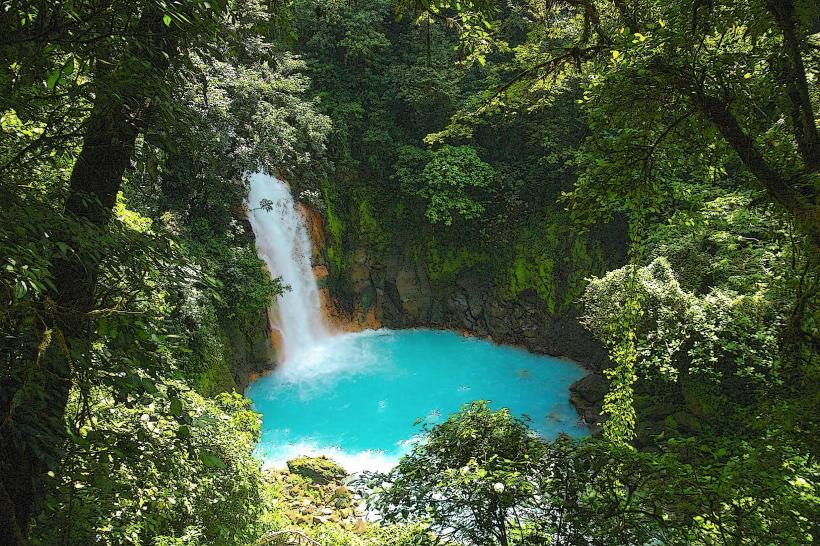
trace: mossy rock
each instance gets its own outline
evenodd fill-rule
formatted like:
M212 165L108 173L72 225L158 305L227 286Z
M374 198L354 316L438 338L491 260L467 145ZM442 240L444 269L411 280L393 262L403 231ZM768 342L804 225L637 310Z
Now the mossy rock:
M304 456L287 461L288 470L292 473L307 478L319 485L323 485L344 479L346 473L343 468L325 456L315 457L311 457Z

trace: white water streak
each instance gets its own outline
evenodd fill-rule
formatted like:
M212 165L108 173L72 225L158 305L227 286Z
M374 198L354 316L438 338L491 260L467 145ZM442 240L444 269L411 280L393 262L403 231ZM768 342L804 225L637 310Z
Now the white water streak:
M281 333L283 345L284 359L289 359L315 346L329 335L323 320L319 290L311 266L311 240L303 217L297 209L289 188L284 182L270 175L257 173L250 176L248 202L249 217L256 239L257 254L266 263L272 278L281 277L281 282L290 288L277 298L270 311L273 326ZM272 210L265 210L260 204L265 200L272 202Z

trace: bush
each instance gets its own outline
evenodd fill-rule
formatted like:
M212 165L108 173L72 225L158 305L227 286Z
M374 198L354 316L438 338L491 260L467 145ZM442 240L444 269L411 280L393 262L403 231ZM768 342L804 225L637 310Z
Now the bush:
M255 535L254 527L262 506L260 463L251 456L261 430L259 416L250 409L250 402L237 394L223 394L207 400L177 381L157 385L155 394L145 394L141 404L117 404L107 392L100 390L92 395L90 402L94 417L93 423L78 430L74 439L76 446L53 475L46 507L31 543L46 545L62 543L76 544L191 545L240 545L251 541Z

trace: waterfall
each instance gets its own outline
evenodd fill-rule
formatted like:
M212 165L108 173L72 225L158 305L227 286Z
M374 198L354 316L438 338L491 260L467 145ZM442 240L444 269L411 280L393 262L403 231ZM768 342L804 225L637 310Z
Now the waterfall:
M250 221L256 240L257 254L266 263L272 278L280 277L282 284L290 288L278 296L269 313L274 327L280 332L285 360L316 345L320 340L329 335L323 321L319 290L311 266L311 241L303 217L296 208L293 198L287 185L275 177L260 173L250 175L250 186L247 201Z

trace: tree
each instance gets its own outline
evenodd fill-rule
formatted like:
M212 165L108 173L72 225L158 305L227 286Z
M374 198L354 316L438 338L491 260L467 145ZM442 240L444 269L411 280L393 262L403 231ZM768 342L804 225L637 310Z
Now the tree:
M496 544L510 546L525 532L526 505L534 493L534 486L530 479L534 468L543 452L543 445L521 420L514 417L505 409L493 413L485 402L474 402L429 431L425 439L384 478L388 485L376 497L377 506L387 519L399 520L414 517L424 520L429 518L436 530L457 540L475 544Z
M425 165L421 172L416 174L417 182L411 176L403 175L402 185L405 189L410 186L412 192L426 201L426 215L431 223L451 226L456 223L478 219L485 211L494 175L493 168L480 159L475 149L469 146L452 146L446 145L433 152L429 162Z
M32 544L176 544L181 545L206 544L247 545L255 540L257 519L264 506L260 464L252 455L259 436L260 418L250 408L250 402L237 394L223 393L212 399L203 398L179 381L164 379L142 397L151 399L149 404L121 404L111 390L97 388L88 401L94 416L94 424L86 423L78 430L72 446L57 468L49 474L49 485L44 512L38 517L32 538ZM75 396L69 403L70 410L82 401Z
M197 339L210 326L209 346L220 350L225 336L215 330L215 301L235 289L241 294L218 309L246 330L248 319L266 307L277 285L268 280L235 218L244 197L243 174L252 169L278 170L310 184L323 174L324 136L329 124L304 97L308 81L299 74L302 63L274 50L266 40L272 33L270 7L256 0L167 3L149 0L129 3L69 2L16 2L0 13L4 33L0 40L2 106L0 152L4 208L2 298L3 365L0 386L0 502L4 518L0 538L9 543L23 542L30 518L39 508L45 471L55 466L77 437L66 430L92 418L86 401L95 387L112 388L118 401L145 384L128 380L138 371L158 380L158 371L172 364L196 382L195 372L231 375L217 349L209 358L224 368L198 370L181 355L203 356ZM125 208L121 189L156 215L153 221ZM64 413L74 391L79 391L81 412L76 422ZM190 308L188 318L196 327L192 334L178 324ZM170 338L187 340L188 353ZM210 385L205 377L202 391L225 387ZM219 278L238 285L225 289ZM186 237L181 252L177 236Z
M388 475L376 478L384 484L375 491L377 508L392 521L428 521L434 531L470 545L551 544L564 546L641 545L655 542L669 545L798 544L811 542L818 499L811 483L818 466L788 447L780 449L775 436L753 445L734 440L696 439L672 440L647 453L597 438L574 440L562 435L550 443L534 435L507 411L492 412L482 403L474 403L431 430L429 436Z
M524 103L537 106L567 84L580 84L584 91L582 102L594 129L581 150L585 151L576 195L583 205L609 204L643 192L661 201L670 195L663 182L693 165L680 156L675 171L664 165L664 149L681 144L701 150L701 156L689 156L706 165L715 155L706 151L716 145L725 146L769 200L782 206L795 220L816 251L820 244L820 220L817 185L820 151L815 113L818 97L811 92L808 75L817 71L818 56L813 32L818 8L809 0L771 2L739 0L718 5L708 2L643 2L562 2L524 7L530 17L539 22L523 43L514 48L517 73L491 92L481 107ZM426 9L435 11L448 6L447 2L431 2ZM462 7L467 13L476 6ZM689 139L693 133L703 139Z

